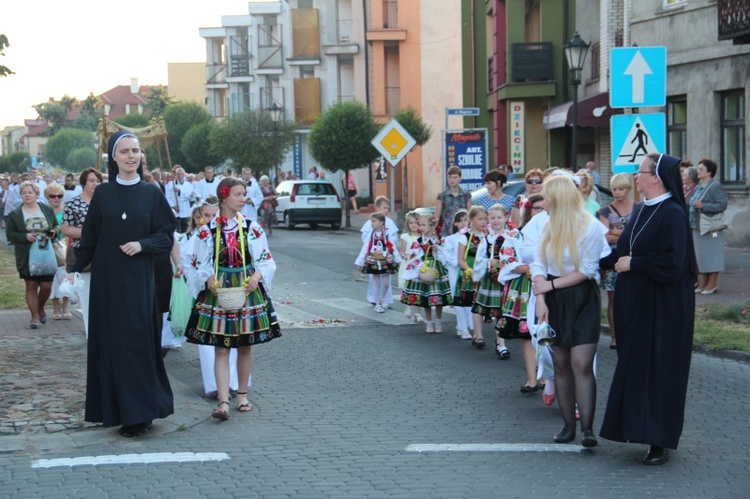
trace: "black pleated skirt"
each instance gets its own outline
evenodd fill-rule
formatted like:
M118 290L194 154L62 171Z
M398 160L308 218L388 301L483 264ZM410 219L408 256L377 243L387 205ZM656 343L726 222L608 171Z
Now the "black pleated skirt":
M589 279L574 286L555 290L546 293L545 298L549 311L549 324L556 333L554 345L568 348L584 344L598 343L601 326L601 301L599 287L595 280ZM548 276L548 280L557 277L555 276Z

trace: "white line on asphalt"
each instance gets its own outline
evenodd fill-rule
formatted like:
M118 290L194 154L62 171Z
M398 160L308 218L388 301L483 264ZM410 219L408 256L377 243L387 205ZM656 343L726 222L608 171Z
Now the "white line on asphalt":
M222 452L208 453L202 453L183 452L179 453L159 453L137 454L90 456L71 458L43 459L32 462L31 468L41 468L87 466L137 464L169 463L174 462L192 462L221 461L230 459L228 455Z
M578 446L559 444L493 444L486 443L482 444L411 444L406 447L406 452L416 452L420 453L427 452L580 452L584 449Z

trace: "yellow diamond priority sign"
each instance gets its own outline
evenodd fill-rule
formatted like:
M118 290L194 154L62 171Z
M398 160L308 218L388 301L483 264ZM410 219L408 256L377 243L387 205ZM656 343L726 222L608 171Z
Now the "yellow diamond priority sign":
M416 145L416 141L409 134L395 119L391 119L380 131L371 142L373 145L394 168L402 158Z

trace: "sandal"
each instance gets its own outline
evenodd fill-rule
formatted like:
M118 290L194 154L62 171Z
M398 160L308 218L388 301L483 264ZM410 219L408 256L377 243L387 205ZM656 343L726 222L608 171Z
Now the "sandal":
M241 403L237 406L237 410L242 413L252 411L253 407L251 403L250 402L246 400L246 402ZM247 396L247 392L236 392L238 396L242 395Z
M472 341L472 345L478 349L483 349L485 345L484 340L480 338L474 338Z
M220 401L216 410L215 408L212 413L212 417L217 419L224 420L228 420L230 417L228 410L222 409L222 405L225 404L229 407L229 401Z
M65 320L70 320L74 317L73 316L71 313L67 312L68 313L63 313L62 319L63 318Z
M53 315L53 320L61 320L63 317L64 316L60 313L56 312Z

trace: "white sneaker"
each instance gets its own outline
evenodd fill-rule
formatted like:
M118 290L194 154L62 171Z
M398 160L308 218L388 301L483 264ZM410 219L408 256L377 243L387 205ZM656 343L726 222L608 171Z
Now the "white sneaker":
M413 317L413 313L411 309L412 308L405 308L404 311L405 318L411 320Z
M414 321L417 323L424 323L425 321L425 319L418 313L417 312L414 316Z
M375 312L378 313L384 313L385 311L385 310L382 306L378 305L375 308Z
M460 337L464 334L465 331L458 329L456 330L456 334L459 338Z
M473 334L468 331L463 331L460 336L462 340L469 340L473 339Z

